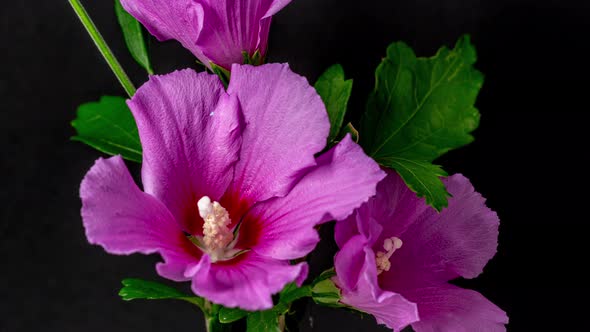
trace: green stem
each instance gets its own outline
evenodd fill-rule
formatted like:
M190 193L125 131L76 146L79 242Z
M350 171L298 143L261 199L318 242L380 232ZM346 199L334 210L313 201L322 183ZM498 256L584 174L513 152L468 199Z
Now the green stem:
M72 7L84 26L104 58L127 93L131 97L135 94L136 90L135 87L107 44L95 25L89 16L87 12L79 0L68 0Z
M284 314L278 317L278 321L279 329L281 332L284 332L286 327L286 318Z
M203 312L205 320L206 330L208 332L228 332L232 330L230 324L224 324L219 321L218 314L220 306L212 303L206 300L205 299L203 307Z
M207 332L217 332L218 328L218 324L221 324L217 322L217 319L218 318L205 315L205 319L206 329Z

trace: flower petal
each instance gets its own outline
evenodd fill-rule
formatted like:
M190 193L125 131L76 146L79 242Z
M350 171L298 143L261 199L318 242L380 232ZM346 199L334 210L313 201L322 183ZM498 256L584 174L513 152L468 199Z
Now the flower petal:
M270 17L291 1L289 0L253 0L247 1L241 0L201 0L204 12L205 19L202 30L197 43L206 57L214 63L230 70L233 63L243 63L243 52L253 55L258 49L263 57L266 53L266 49L270 24Z
M266 18L276 14L277 13L290 3L293 0L272 0L268 10L267 11L265 16L264 17Z
M234 65L228 93L238 97L247 125L243 132L243 142L239 161L236 165L234 182L228 194L247 202L240 205L246 208L257 202L273 197L286 195L307 168L315 165L314 155L322 150L325 145L330 125L323 102L313 87L309 85L306 79L292 72L286 64L269 64L257 67ZM230 211L235 209L224 205Z
M360 234L357 224L357 212L348 217L343 220L336 223L334 232L335 241L339 248L343 248L344 245L354 236Z
M286 197L276 198L259 204L254 207L242 224L242 229L252 235L248 228L256 228L260 230L257 243L253 244L253 250L263 255L279 259L294 259L304 256L314 248L319 239L314 226L318 224L332 220L341 220L345 218L370 197L375 194L376 185L385 175L374 161L364 154L363 150L347 136L336 147L317 158L317 167L314 168L301 179Z
M238 158L241 140L242 121L237 99L226 94L221 83L216 76L203 73L198 74L192 70L184 70L161 76L151 76L150 80L139 89L129 104L137 123L143 148L143 159L142 176L145 192L152 194L166 205L187 232L197 234L202 231L202 221L197 212L197 201L204 196L208 196L213 200L219 200L231 181L233 174L233 167Z
M438 213L432 209L427 210L412 223L400 237L404 244L391 258L391 268L389 272L385 272L382 278L382 287L403 293L402 289L409 288L422 287L447 281L460 277L473 278L480 274L486 264L496 254L499 220L495 212L485 206L485 199L475 191L469 180L461 175L455 175L445 180L448 191L454 196L449 199L449 207Z
M264 257L250 251L235 258L236 262L233 261L211 264L207 255L203 256L202 263L198 268L194 270L192 288L195 293L208 299L215 303L230 307L239 307L246 310L253 311L269 309L273 307L272 295L279 292L289 283L295 281L300 285L307 275L308 269L306 262L291 266L287 261L281 261Z
M168 279L179 282L191 280L192 275L189 272L199 265L204 256L201 250L196 247L193 243L189 241L183 233L178 238L178 245L182 250L170 251L162 251L161 254L164 260L156 265L156 269L159 275Z
M336 273L338 281L338 285L342 290L353 291L356 289L363 268L365 264L365 247L367 247L367 239L361 235L357 235L352 237L342 246L340 250L335 256L334 260Z
M183 249L185 238L181 229L165 206L153 197L140 191L130 175L121 157L116 156L109 159L98 159L82 181L80 192L83 206L81 212L87 238L90 243L101 245L108 253L126 255L134 253L150 254L157 252L161 253L167 263L158 264L165 267L171 264L177 266L176 270L183 270L187 264L198 261L200 254L197 250L193 252ZM179 274L168 276L172 279L179 279Z
M379 324L384 324L397 331L418 320L418 310L416 304L409 301L399 294L379 289L374 253L363 235L357 235L352 238L344 245L335 258L335 267L337 275L335 279L336 284L341 288L342 294L341 302L359 310L373 315Z
M205 64L209 64L208 60L197 46L196 43L203 27L204 17L203 7L199 2L192 0L121 0L121 4L125 9L128 12L144 25L151 34L161 41L173 39L177 40Z
M99 158L83 179L80 189L80 194L83 204L81 214L89 243L102 245L109 253L125 255L135 253L151 254L162 248L174 249L169 241L182 231L175 222L173 217L163 205L154 198L140 191L133 180L120 156L116 156L108 159Z
M417 332L471 332L475 331L482 332L502 332L507 330L504 325L508 323L508 318L505 312L492 303L479 293L471 290L463 289L450 285L443 285L438 287L430 287L417 289L403 293L407 298L417 303L420 316L420 321L412 324L413 329Z
M393 170L383 169L387 172L388 176L379 183L377 187L377 195L372 197L368 202L360 207L354 215L350 216L345 220L337 224L335 228L335 237L337 244L341 247L349 238L355 234L363 234L369 238L369 233L373 233L371 245L375 244L379 247L382 245L384 238L389 238L393 236L399 236L427 210L431 209L428 205L424 204L424 200L419 198L412 192L398 175ZM381 231L377 234L376 230Z

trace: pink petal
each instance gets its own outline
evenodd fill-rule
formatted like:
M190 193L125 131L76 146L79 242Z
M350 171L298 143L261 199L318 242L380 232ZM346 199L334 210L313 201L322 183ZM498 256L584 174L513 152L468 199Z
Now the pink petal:
M189 69L161 76L151 76L150 80L139 89L129 103L137 123L143 148L143 160L142 177L145 191L155 196L167 206L188 233L195 234L201 233L202 221L197 212L197 201L204 196L208 196L213 200L219 201L232 179L234 165L237 160L241 142L242 121L237 99L226 94L221 83L216 76L203 73L199 74Z
M263 17L269 17L276 14L277 13L290 3L293 0L272 0L265 16Z
M504 325L508 323L507 314L480 294L474 291L463 289L449 285L438 286L418 289L404 293L407 298L417 303L420 316L420 321L412 324L413 329L417 332L502 332L507 330Z
M374 253L367 244L367 239L361 235L357 235L346 243L335 257L335 267L337 275L335 279L336 284L341 288L342 294L341 302L356 309L374 315L379 324L384 324L397 331L418 320L418 312L416 304L409 301L399 294L387 291L381 290L378 284Z
M99 159L87 174L81 184L80 193L82 201L82 216L87 238L90 243L101 245L108 253L126 255L134 253L150 254L157 252L161 253L167 263L159 263L165 267L169 264L177 266L176 270L183 270L189 264L199 260L201 254L197 251L184 250L186 239L181 229L165 206L153 197L140 191L130 175L121 157L116 156L109 159ZM168 275L172 279L179 279L182 272Z
M245 201L245 209L255 203L273 197L286 195L303 174L304 170L315 165L314 155L322 150L325 145L330 125L324 105L320 97L306 79L293 73L286 64L268 64L259 67L234 65L228 93L238 97L247 124L243 132L243 143L239 161L236 165L234 182L228 195L236 196ZM235 209L223 205L230 211Z
M203 27L204 17L203 7L199 2L192 0L121 0L121 4L125 9L128 12L144 25L151 34L161 41L173 39L177 40L205 64L208 65L209 61L203 54L196 44L199 36Z
M499 220L495 212L485 206L485 199L475 191L469 180L461 175L455 175L445 180L448 191L454 196L449 199L449 207L438 213L432 209L428 209L411 224L403 234L399 235L404 244L391 258L392 268L381 277L383 288L405 293L401 290L407 288L421 287L451 280L460 277L473 278L479 275L488 261L496 254ZM391 222L398 222L397 218Z
M243 63L243 52L253 55L258 49L263 57L266 51L270 22L270 17L291 1L287 0L247 0L199 0L203 7L205 19L202 30L197 43L206 57L216 64L229 69L233 63Z
M237 257L231 262L210 264L208 256L203 256L202 264L193 271L192 289L197 295L205 297L215 303L230 307L239 307L246 310L252 311L269 309L273 306L272 295L282 290L288 283L296 281L300 284L305 279L308 269L306 262L291 266L287 261L281 261L263 257L251 251Z
M385 175L374 161L365 155L361 148L347 136L334 148L317 158L317 167L314 168L301 179L286 197L273 199L256 205L242 225L244 230L253 227L260 229L260 235L257 242L253 247L255 251L263 255L279 259L294 259L304 256L314 248L319 239L314 226L320 223L332 220L341 220L345 218L370 197L375 194L376 185Z
M428 205L424 204L424 200L419 198L408 188L400 177L392 170L385 169L388 176L379 183L377 187L377 195L371 198L367 204L363 204L357 211L355 215L349 217L344 221L337 224L335 228L335 238L338 245L342 246L352 235L360 233L369 237L369 231L373 233L371 245L382 246L384 238L388 238L394 236L400 236L408 227L422 216L424 212L431 209ZM378 228L379 234L375 234L375 228ZM380 234L384 235L379 237Z
M354 236L360 234L359 230L357 226L357 212L348 217L343 220L338 222L335 226L335 241L339 248L341 248Z
M364 250L367 246L367 239L361 235L357 235L352 237L341 247L339 252L335 255L334 262L335 269L337 276L339 287L344 290L352 291L356 290L362 271L366 263L365 260L366 255Z

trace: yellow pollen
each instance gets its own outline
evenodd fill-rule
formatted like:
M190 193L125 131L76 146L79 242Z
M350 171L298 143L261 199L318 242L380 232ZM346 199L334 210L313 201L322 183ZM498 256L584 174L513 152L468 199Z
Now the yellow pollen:
M403 243L402 240L396 237L391 237L393 238L388 238L384 240L383 249L385 249L385 252L380 251L376 253L376 261L377 271L378 275L385 271L389 271L391 267L390 259L394 252L402 247Z
M228 227L231 223L227 210L221 206L218 202L214 201L212 202L208 196L203 196L198 202L198 209L200 215L204 221L203 228L203 242L208 253L212 261L215 262L224 256L225 249L233 241L234 237L233 233Z

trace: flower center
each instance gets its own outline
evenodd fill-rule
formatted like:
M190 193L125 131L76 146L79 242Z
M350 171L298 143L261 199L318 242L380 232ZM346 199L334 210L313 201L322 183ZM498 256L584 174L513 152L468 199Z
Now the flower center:
M202 238L207 249L214 250L224 249L233 239L233 234L228 227L231 222L227 210L221 206L218 202L212 202L208 196L204 196L197 202L200 215L204 221L203 230L204 237Z
M403 243L402 240L396 237L392 237L384 240L383 246L384 252L381 251L377 252L376 257L377 273L378 275L385 271L389 271L391 267L390 259L394 252L402 247Z
M209 255L212 262L230 259L244 252L243 250L234 249L236 242L237 235L228 227L231 223L228 211L217 202L211 200L208 196L204 196L197 203L200 216L204 220L203 229L203 237L190 236L191 241ZM235 232L237 232L239 226L236 226Z

